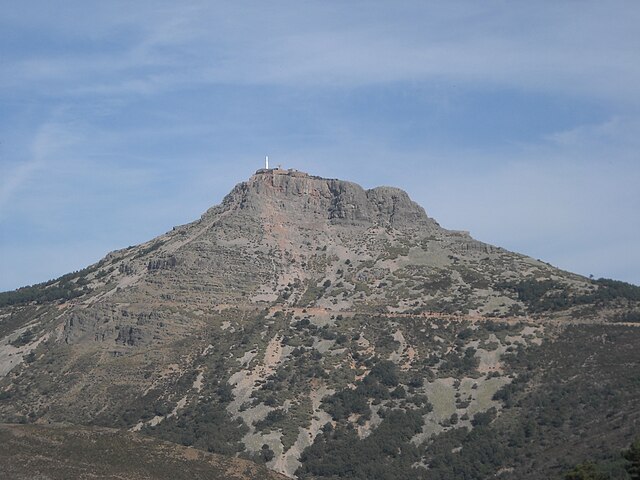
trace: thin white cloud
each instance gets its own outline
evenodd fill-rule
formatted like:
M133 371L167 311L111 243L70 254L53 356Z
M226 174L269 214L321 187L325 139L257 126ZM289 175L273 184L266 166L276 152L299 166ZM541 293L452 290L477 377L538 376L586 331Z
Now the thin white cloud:
M615 158L600 159L609 161L614 160L618 162L631 159L637 161L640 148L640 119L634 116L626 116L616 115L601 123L584 125L578 125L564 131L555 132L549 135L545 139L559 148L576 152L588 152L591 157L596 151L611 158L615 152Z
M11 169L5 166L3 169L3 180L0 184L0 221L3 217L6 209L11 207L10 201L23 185L41 165L41 162L37 160L29 160L18 165Z
M452 82L489 84L570 94L589 95L636 103L640 95L640 64L636 58L640 47L640 5L635 2L586 2L576 3L537 2L533 5L520 3L486 2L431 3L426 6L419 2L388 3L286 2L273 6L193 2L150 9L136 4L102 9L102 17L92 16L87 25L61 20L69 30L69 41L82 41L87 34L96 37L94 49L69 50L59 55L34 55L9 64L0 80L5 85L57 82L47 88L72 94L127 94L154 93L188 85L224 83L355 87L389 82L443 79ZM125 32L123 44L110 48L110 36ZM84 8L77 3L71 9Z
M3 180L0 184L0 221L6 214L8 209L12 208L12 203L20 189L40 170L45 167L48 161L62 149L72 144L74 140L72 133L62 125L55 122L47 122L39 127L31 143L29 150L29 159L10 166L6 163L3 169Z

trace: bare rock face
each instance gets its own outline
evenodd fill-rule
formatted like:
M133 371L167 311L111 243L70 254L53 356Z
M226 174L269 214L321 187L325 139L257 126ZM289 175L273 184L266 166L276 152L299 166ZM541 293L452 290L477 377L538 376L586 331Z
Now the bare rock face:
M368 201L373 207L373 212L376 223L389 225L393 227L422 225L427 226L438 226L435 221L427 217L424 209L410 199L407 193L400 189L391 187L377 187L366 192Z
M386 226L397 228L415 226L433 227L438 224L427 216L424 209L410 199L406 192L393 187L378 187L367 191L355 183L334 179L326 179L291 170L259 170L249 181L238 184L223 202L223 206L232 209L239 209L256 214L267 210L280 213L295 221L299 217L314 218L336 224L349 225L357 227Z

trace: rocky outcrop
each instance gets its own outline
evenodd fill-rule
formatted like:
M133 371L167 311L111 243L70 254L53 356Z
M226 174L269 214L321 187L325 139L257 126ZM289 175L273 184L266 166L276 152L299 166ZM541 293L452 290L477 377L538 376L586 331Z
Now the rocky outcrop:
M150 260L147 265L147 269L150 271L156 270L169 269L175 268L178 262L175 256L171 256L167 258L161 258Z
M426 215L424 209L410 199L407 193L398 188L382 187L366 190L354 183L335 179L329 179L313 176L293 170L260 170L246 182L238 184L223 201L222 205L227 209L258 213L268 209L286 214L289 218L299 216L313 217L336 224L370 227L376 225L398 228L413 226L437 227L437 223Z
M77 309L69 314L63 328L63 336L65 344L80 344L84 342L98 342L110 345L137 346L150 343L154 338L160 338L166 334L166 326L159 312L131 312L125 309L118 308L114 305L102 304L89 309Z
M128 325L124 325L118 329L118 335L115 341L117 343L130 346L135 346L139 345L143 343L145 337L144 332L140 327Z

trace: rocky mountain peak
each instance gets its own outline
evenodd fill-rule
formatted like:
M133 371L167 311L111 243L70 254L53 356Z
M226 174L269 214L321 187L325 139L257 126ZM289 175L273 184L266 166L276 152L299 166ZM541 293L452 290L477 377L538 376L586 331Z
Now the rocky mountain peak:
M423 208L411 200L407 193L399 188L389 187L378 187L367 190L354 183L342 180L323 178L295 170L271 169L259 169L248 181L238 184L224 200L222 205L228 209L234 209L261 214L283 213L295 219L302 216L306 220L323 220L336 224L343 224L368 227L373 225L388 226L396 228L410 226L437 226L436 222L428 217Z
M0 442L10 453L0 458L0 478L19 478L8 468L18 457L33 478L34 454L20 458L12 452L53 452L49 458L61 457L55 445L89 439L103 451L120 444L149 453L140 457L141 465L163 446L144 442L137 432L184 445L173 450L195 468L218 461L183 447L253 459L291 478L448 478L490 478L516 479L559 478L552 467L575 457L575 438L587 442L585 458L600 458L603 441L620 449L637 430L640 395L637 386L640 302L639 287L609 280L593 281L531 258L474 240L467 232L443 230L400 188L380 187L367 190L351 182L321 178L292 170L260 170L200 218L140 245L112 252L100 262L52 281L0 295L0 423L33 423L34 430L0 428ZM218 469L225 478L269 478L256 466L243 477ZM40 428L53 423L87 425L79 430ZM199 478L185 468L183 478ZM476 470L480 456L489 460ZM95 431L95 425L117 429Z

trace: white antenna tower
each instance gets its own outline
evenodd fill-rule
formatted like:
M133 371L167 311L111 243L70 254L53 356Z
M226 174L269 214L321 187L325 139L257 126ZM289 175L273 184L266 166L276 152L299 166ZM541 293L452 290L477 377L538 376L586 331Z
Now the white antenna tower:
M269 169L269 160L267 155L265 158L265 169Z

